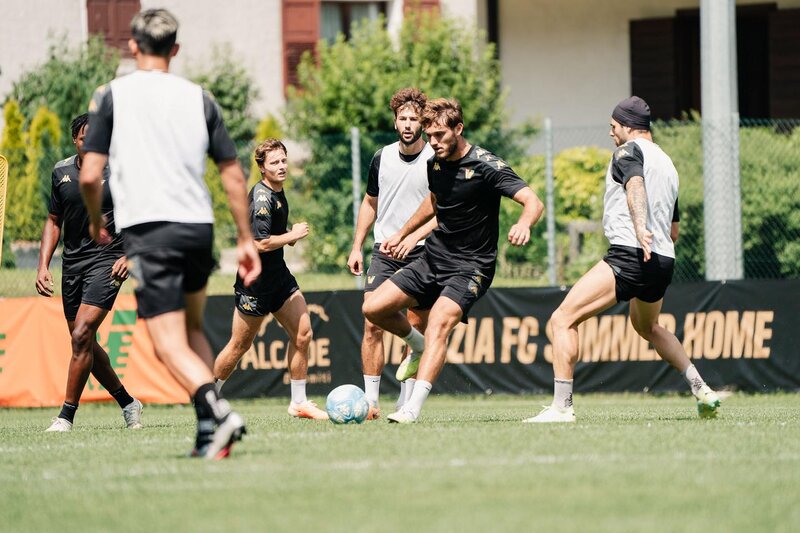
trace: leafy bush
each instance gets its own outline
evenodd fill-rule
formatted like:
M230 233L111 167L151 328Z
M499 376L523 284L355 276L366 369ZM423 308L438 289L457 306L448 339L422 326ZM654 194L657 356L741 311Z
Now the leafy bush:
M57 41L49 46L47 62L26 73L14 84L8 98L18 101L27 127L33 119L38 109L43 106L54 112L63 126L69 124L74 117L85 112L91 97L96 88L114 78L119 62L119 52L106 46L101 36L91 36L87 42L71 49L61 41ZM68 155L73 149L69 135L63 135L59 145L60 153Z

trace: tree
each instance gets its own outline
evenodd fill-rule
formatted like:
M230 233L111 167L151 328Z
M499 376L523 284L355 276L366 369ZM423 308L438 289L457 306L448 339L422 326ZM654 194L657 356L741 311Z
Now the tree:
M119 52L106 46L101 36L91 36L87 42L71 49L60 40L49 46L48 59L45 63L24 74L13 86L9 98L18 101L27 127L39 108L45 106L57 116L61 124L69 124L74 117L86 111L91 97L96 88L114 78L119 62ZM71 140L68 135L63 137L59 147L62 155L72 151Z
M354 25L349 41L340 35L333 44L319 42L315 55L305 53L298 68L299 87L289 89L285 122L293 138L308 142L312 155L297 182L298 188L306 194L303 205L310 218L338 206L344 209L320 220L323 227L314 227L308 239L309 262L318 269L338 271L344 264L352 235L350 209L351 181L350 128L356 126L361 132L361 169L364 176L373 153L380 147L397 139L392 130L393 116L388 104L392 95L401 87L416 86L430 97L458 97L464 112L466 137L472 142L480 145L513 162L523 154L523 141L533 131L529 126L513 129L506 127L505 94L501 87L500 68L492 44L485 44L481 34L473 29L464 28L454 21L434 16L411 13L405 20L396 44L385 28L383 19Z

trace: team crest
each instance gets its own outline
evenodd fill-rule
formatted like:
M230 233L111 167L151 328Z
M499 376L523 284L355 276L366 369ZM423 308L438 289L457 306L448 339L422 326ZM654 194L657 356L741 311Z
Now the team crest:
M257 298L242 294L241 294L239 298L239 305L242 310L250 312L254 312L257 305Z
M473 281L471 281L468 285L468 289L473 295L477 296L479 291L479 284L478 284Z
M67 183L71 182L71 178L69 176L65 176L61 179L60 183Z
M441 169L441 167L439 163L437 162L435 162L433 166L433 170L438 171L442 170Z
M474 175L474 170L472 169L465 169L465 179L468 180L472 179L472 178Z
M277 209L281 209L282 207L282 203L278 200L276 200L276 207Z

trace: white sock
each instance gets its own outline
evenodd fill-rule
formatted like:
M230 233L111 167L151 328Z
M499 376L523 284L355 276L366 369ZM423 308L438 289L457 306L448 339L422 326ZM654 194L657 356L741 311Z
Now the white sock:
M687 368L682 374L684 378L689 385L692 393L695 394L705 385L705 383L694 365L690 364Z
M409 334L401 339L408 345L409 345L414 352L422 352L424 349L424 336L417 330L412 326Z
M416 418L419 416L422 406L426 400L432 388L432 384L423 380L417 380L414 386L410 399L405 404L403 408L406 411L410 413Z
M290 380L291 390L291 399L292 403L297 404L303 403L307 400L306 393L306 379L300 380Z
M554 379L554 394L553 405L562 410L573 406L573 380Z
M379 398L379 392L381 376L363 375L365 387L365 395L368 401L372 403L377 403Z
M396 410L400 410L405 403L406 399L407 381L401 381L400 384L400 390L398 398L396 404Z
M226 381L227 380L217 379L216 378L215 384L216 390L218 394L220 393L221 389L225 383Z
M410 400L413 393L413 390L417 381L417 378L409 378L404 382L406 385L405 397L403 403L404 404Z

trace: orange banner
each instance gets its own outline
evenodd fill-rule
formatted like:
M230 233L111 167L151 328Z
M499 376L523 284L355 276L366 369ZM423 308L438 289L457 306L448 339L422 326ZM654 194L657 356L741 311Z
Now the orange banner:
M0 407L29 407L58 406L63 402L71 351L71 341L60 298L24 298L0 299ZM98 342L108 353L112 366L130 394L146 403L188 403L190 398L155 355L145 323L137 318L135 296L121 294L98 331ZM82 402L113 401L108 392L91 375L81 398Z

